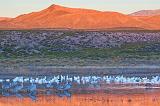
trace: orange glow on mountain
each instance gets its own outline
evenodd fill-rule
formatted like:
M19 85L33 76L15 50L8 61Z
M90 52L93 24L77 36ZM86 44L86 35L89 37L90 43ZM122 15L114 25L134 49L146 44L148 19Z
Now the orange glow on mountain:
M67 28L76 29L98 29L117 28L132 28L151 29L160 29L160 24L158 24L160 17L158 16L153 16L149 17L147 16L144 18L139 18L136 16L132 16L123 14L116 12L105 12L87 9L73 8L69 8L57 5L53 5L49 7L48 8L38 12L35 12L18 16L19 17L14 18L11 20L5 21L1 21L0 24L0 28L14 28L21 29L26 28L24 29L41 28L58 28L63 29Z

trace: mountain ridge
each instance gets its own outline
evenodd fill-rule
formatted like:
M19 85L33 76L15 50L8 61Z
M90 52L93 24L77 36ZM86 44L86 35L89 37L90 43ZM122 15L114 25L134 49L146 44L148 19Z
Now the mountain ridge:
M0 28L3 29L8 29L12 28L19 29L25 29L42 28L46 28L69 29L100 29L119 28L132 28L153 29L160 29L160 25L155 21L158 20L159 22L159 16L145 18L122 14L122 13L107 11L109 12L105 12L96 10L89 9L75 8L71 8L65 7L58 5L52 5L47 8L37 12L33 12L28 14L24 14L12 19L3 21L0 21ZM154 20L154 22L152 25L151 21Z

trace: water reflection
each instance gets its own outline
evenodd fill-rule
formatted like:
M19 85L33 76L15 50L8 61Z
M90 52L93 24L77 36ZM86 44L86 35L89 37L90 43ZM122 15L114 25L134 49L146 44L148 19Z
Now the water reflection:
M96 105L103 106L159 106L160 102L160 98L159 95L160 95L159 91L150 92L140 93L133 93L129 94L125 93L117 93L100 91L99 92L89 93L84 92L78 93L73 93L71 97L64 97L63 94L59 94L59 96L55 95L56 94L49 95L41 94L37 94L36 96L32 96L32 100L27 97L28 96L23 96L23 98L20 98L16 96L12 96L6 97L0 96L0 106L22 106L23 103L23 106L98 106ZM34 98L36 97L36 99Z
M33 101L37 100L37 96L38 94L49 95L47 96L53 95L57 95L59 97L71 97L71 95L70 91L66 90L62 91L54 91L53 89L51 90L43 90L41 91L37 90L39 91L25 92L20 91L22 92L13 92L6 90L1 90L0 95L4 97L16 97L20 99L27 98L25 97L32 99Z

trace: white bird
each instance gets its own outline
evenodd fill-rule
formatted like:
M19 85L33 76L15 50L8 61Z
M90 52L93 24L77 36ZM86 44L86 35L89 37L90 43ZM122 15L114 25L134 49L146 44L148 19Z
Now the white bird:
M0 78L0 82L3 82L5 80L1 79Z

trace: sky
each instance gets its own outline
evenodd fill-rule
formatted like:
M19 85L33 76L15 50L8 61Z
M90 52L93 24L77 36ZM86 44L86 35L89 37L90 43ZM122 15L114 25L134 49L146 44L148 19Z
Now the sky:
M0 0L0 17L15 17L19 15L28 13L32 12L39 11L48 7L53 4L62 5L62 6L79 8L83 8L99 10L104 11L114 11L122 13L127 14L137 11L141 10L145 10L152 9L152 10L156 9L160 9L160 0Z

